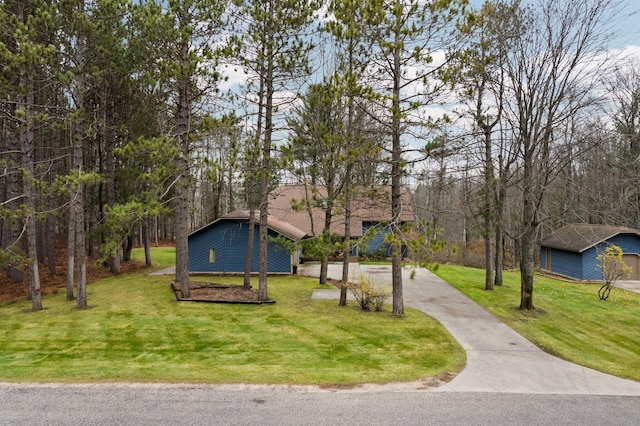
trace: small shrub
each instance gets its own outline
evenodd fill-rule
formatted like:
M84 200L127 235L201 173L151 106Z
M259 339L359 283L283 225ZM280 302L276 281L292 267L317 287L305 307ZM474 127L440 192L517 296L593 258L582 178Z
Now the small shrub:
M374 286L370 278L361 274L358 281L354 283L347 283L347 288L352 292L362 311L372 311L379 312L383 311L383 307L390 295L388 288L379 286L378 287Z
M370 305L373 311L378 312L382 312L384 309L384 305L389 297L390 293L388 289L382 287L378 287L372 289L369 294Z
M598 267L602 273L603 284L598 291L599 299L605 301L607 300L614 285L620 279L629 277L632 270L623 260L623 252L621 248L615 245L611 245L606 247L604 251L597 255Z

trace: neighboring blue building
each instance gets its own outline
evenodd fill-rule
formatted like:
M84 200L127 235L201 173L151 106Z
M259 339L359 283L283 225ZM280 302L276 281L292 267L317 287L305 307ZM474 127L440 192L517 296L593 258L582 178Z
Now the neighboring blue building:
M633 270L629 279L636 280L640 279L640 231L628 228L603 225L573 224L559 229L539 241L540 249L540 264L542 270L577 279L590 281L602 279L602 273L598 266L597 256L609 245L615 245L621 248L623 252L623 260Z
M385 222L381 223L376 221L362 221L362 234L370 237L365 239L365 243L357 246L354 250L354 255L375 256L379 256L392 257L392 245L386 241L386 235L391 232L389 225ZM408 254L408 250L406 246L402 246L402 253L405 258Z
M244 272L249 234L249 211L236 210L191 233L188 237L189 269L190 273L240 273ZM276 273L291 274L293 263L297 263L297 253L290 254L281 243L271 240L282 236L289 241L296 242L305 237L306 233L295 227L269 216L268 221L268 234L270 238L268 244L267 269L268 273ZM259 225L256 217L252 261L252 272L258 273L259 261Z

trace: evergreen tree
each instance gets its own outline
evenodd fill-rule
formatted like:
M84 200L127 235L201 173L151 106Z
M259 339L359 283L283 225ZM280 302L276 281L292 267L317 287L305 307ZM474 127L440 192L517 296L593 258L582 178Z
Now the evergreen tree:
M276 126L274 122L276 113L280 105L276 95L278 91L288 89L305 77L311 74L308 56L314 44L309 39L311 32L309 27L321 3L315 0L235 0L235 19L233 27L239 33L235 38L236 45L235 58L249 76L249 87L255 100L257 115L255 122L255 144L260 146L259 173L260 188L259 245L259 300L268 300L267 283L267 241L268 196L273 163L271 150ZM252 239L250 234L248 254L252 253ZM250 214L250 231L252 227L253 215ZM250 269L251 263L248 259L246 263Z
M374 41L368 68L376 101L387 112L383 122L391 145L388 150L392 191L391 196L391 236L392 258L393 314L404 315L402 283L402 256L403 232L400 217L403 208L401 194L407 161L404 157L410 152L420 152L426 157L434 147L428 143L422 148L411 148L406 139L410 134L418 137L432 126L420 114L424 107L434 103L443 92L449 76L448 67L452 57L448 52L455 51L459 39L455 24L464 17L466 0L452 0L432 2L396 0L382 1L373 0L365 2L363 15L366 25L366 34ZM444 60L435 60L436 52L447 52Z

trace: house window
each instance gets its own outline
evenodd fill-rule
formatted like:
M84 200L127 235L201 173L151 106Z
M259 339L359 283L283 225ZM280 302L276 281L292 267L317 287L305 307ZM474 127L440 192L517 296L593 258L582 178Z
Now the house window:
M215 263L216 261L216 253L214 248L210 248L208 254L208 262L211 263Z

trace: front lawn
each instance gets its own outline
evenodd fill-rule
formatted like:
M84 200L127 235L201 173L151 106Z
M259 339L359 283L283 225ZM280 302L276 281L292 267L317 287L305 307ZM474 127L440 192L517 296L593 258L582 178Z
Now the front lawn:
M164 268L175 265L175 247L155 247L151 249L151 256L152 266L156 268ZM144 250L140 248L132 250L132 259L134 259L143 262L145 261L145 257Z
M74 302L66 302L64 292L44 297L44 311L31 312L29 301L0 304L0 381L83 382L147 382L337 384L378 383L415 380L427 376L441 376L450 371L461 371L465 361L465 353L439 323L418 311L408 309L405 317L397 318L387 313L360 313L353 304L343 309L337 306L337 301L317 301L309 299L317 280L298 277L269 277L269 296L278 302L273 305L241 305L177 302L169 286L171 277L138 273L101 280L87 287L90 309L78 311ZM219 277L214 281L240 283L242 277Z
M536 274L534 288L534 304L537 310L530 312L518 310L520 294L520 278L517 272L505 273L505 287L496 287L494 291L484 291L484 270L440 264L434 272L492 313L516 331L547 352L572 362L614 375L640 381L640 294L614 288L608 301L600 301L597 294L600 284L588 284L570 283Z

